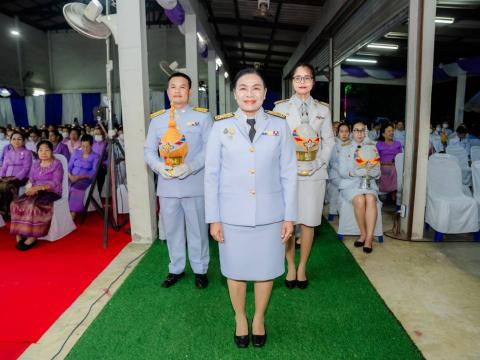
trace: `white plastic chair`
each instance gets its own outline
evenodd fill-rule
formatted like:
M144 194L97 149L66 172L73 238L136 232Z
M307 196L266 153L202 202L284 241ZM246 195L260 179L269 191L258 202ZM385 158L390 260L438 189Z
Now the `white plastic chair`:
M479 231L479 224L478 209L476 201L472 198L465 195L462 188L462 177L460 168L457 161L452 155L446 154L433 154L428 161L427 192L427 200L425 218L425 222L436 231L435 237L435 241L441 241L444 234L475 233Z
M446 151L446 153L454 156L458 161L461 170L462 176L462 183L468 187L472 186L471 171L468 161L468 155L466 151L463 147L456 145L448 145Z
M2 216L1 214L0 216L0 228L4 227L6 225Z
M48 234L38 239L42 240L55 241L60 239L67 235L76 229L76 226L72 219L70 212L68 199L69 195L68 182L68 164L66 158L60 154L55 154L54 156L61 161L64 172L62 187L62 197L53 203L53 216Z
M472 162L480 160L480 146L472 146L470 155L471 159Z
M345 235L351 235L353 236L360 235L360 230L356 222L354 211L352 203L346 200L340 195L338 200L339 208L339 218L338 237L341 241ZM378 200L377 203L377 219L374 231L374 236L377 237L378 242L383 243L383 236L382 213L381 211L382 207L382 202Z
M402 201L403 181L403 172L404 158L404 154L403 152L398 154L395 157L395 165L397 176L397 189L396 204L397 206L401 206Z
M333 221L334 217L334 216L338 214L338 210L339 204L338 206L340 192L337 185L332 182L333 181L328 180L326 188L327 192L326 197L326 202L328 202L328 221Z
M117 203L117 212L120 214L124 214L129 213L128 191L128 190L125 184L120 184L117 189L117 199L116 197Z

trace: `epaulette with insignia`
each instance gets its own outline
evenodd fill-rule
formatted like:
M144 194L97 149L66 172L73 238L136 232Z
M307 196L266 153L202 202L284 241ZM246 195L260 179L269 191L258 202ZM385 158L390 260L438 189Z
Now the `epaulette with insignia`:
M286 102L290 99L282 99L284 100L279 100L274 102L275 105Z
M201 112L205 113L209 111L208 109L200 107L193 107L192 109L195 111Z
M266 113L270 115L278 117L284 119L286 119L286 115L282 114L284 113L274 112L269 110L265 110L265 114Z
M228 112L230 113L226 113L224 114L218 115L214 117L215 121L218 121L230 118L234 116L235 114L232 112Z
M342 148L343 147L351 145L351 141L349 140L341 144Z
M314 101L319 104L329 107L329 104L315 99Z
M152 119L157 116L161 115L166 112L166 109L162 109L162 110L155 112L151 114L150 115L150 119Z

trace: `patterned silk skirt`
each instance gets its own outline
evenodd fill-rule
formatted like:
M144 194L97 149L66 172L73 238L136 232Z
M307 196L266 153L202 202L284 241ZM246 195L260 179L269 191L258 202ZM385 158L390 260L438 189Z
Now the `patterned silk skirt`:
M11 217L11 223L10 230L11 234L18 235L25 237L32 237L37 238L46 235L49 230L51 221L53 214L53 202L60 198L58 194L46 191L40 191L37 195L31 196L24 195L14 200L10 205Z

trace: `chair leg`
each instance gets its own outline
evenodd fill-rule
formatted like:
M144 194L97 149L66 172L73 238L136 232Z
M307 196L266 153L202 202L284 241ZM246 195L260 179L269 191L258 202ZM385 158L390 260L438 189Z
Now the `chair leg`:
M341 241L343 241L344 237L344 235L342 234L338 234L338 239Z
M333 214L328 214L328 221L330 222L334 220L334 216L336 215Z
M384 238L382 234L381 236L379 236L378 235L377 240L379 243L383 243L384 242Z
M480 242L480 231L476 232L472 235L474 235L474 241L476 242Z
M443 240L443 233L442 233L435 231L434 240L436 242L442 242Z
M424 228L427 232L428 231L430 230L430 225L427 223L425 223Z

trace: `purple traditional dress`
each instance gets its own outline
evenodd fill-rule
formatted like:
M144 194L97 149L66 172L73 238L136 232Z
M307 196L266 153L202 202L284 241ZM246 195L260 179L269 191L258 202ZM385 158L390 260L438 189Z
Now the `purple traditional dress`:
M96 153L92 151L88 156L88 158L84 158L82 150L78 150L73 153L68 166L68 169L71 175L76 176L88 176L88 179L82 179L74 183L70 183L69 198L69 207L72 212L84 212L84 198L85 192L89 185L92 183L100 156Z
M394 163L395 157L398 153L402 153L402 144L398 141L394 140L392 144L388 144L384 141L377 142L376 146L380 156L381 166L381 176L379 182L379 188L380 192L390 193L397 190L397 175L395 165Z
M11 234L18 235L25 237L32 237L37 238L46 235L49 230L51 221L53 214L53 202L59 199L62 193L62 185L64 173L62 164L59 160L55 159L50 165L43 167L40 165L40 161L35 161L32 166L29 177L29 183L33 186L49 185L49 191L41 191L32 196L23 195L12 202L10 206L11 214L11 225L10 230Z
M32 153L23 146L16 150L12 148L5 153L4 160L0 172L0 214L8 218L10 215L10 204L13 199L17 197L19 188L26 184L32 163Z
M81 141L79 140L76 142L71 141L70 139L66 141L65 144L68 148L69 151L72 156L73 154L76 150L80 149L81 145Z
M66 158L67 162L70 160L70 152L67 146L63 143L60 142L53 146L54 148L54 149L53 153L62 155Z

